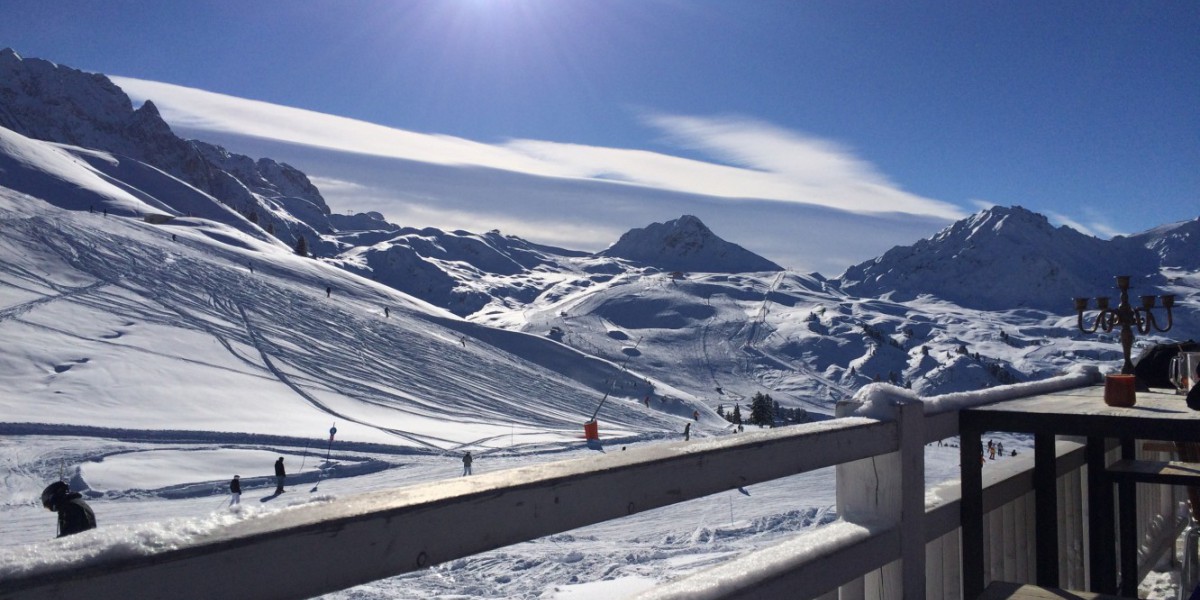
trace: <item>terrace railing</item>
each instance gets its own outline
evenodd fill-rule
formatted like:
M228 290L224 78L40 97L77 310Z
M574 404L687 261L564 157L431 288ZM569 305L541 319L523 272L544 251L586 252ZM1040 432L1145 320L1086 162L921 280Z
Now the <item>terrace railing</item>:
M926 490L924 478L925 444L957 435L957 405L942 401L943 410L897 391L891 396L874 386L870 397L838 406L840 419L689 442L668 443L590 458L547 463L299 506L209 533L184 545L144 556L104 556L79 563L50 564L0 580L0 599L134 597L167 590L172 598L305 598L417 570L489 550L724 491L829 467L836 467L838 520L686 578L664 583L640 596L646 598L858 598L901 590L909 598L960 598L958 484ZM1033 564L1032 460L1015 457L984 471L986 579L1032 581ZM1059 441L1060 567L1064 586L1083 588L1086 576L1085 468L1081 443ZM1139 486L1145 569L1174 547L1169 543L1180 528L1182 494L1166 486ZM1095 383L1094 372L990 391L985 400L1032 395Z

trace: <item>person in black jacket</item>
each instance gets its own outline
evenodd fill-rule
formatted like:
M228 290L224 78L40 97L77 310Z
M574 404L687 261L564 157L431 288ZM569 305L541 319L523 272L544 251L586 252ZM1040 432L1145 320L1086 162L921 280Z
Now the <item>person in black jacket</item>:
M240 503L241 488L240 483L240 475L235 475L229 484L231 495L230 506L235 505Z
M284 457L279 457L275 464L275 473L277 484L277 488L275 492L276 495L280 494L284 492L284 483L286 476L286 472L284 466Z
M49 485L43 492L41 498L44 507L58 515L58 538L82 532L96 527L96 520L92 510L79 493L70 492L68 485L60 480Z
M1185 398L1185 401L1188 407L1194 410L1200 410L1200 381L1200 367L1198 367L1197 372L1192 377L1192 382L1198 382L1194 384L1188 392Z

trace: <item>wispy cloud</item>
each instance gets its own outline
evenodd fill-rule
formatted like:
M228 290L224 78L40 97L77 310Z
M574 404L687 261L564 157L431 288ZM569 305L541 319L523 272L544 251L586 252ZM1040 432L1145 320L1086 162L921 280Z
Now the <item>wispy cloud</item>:
M1111 238L1118 235L1124 235L1124 233L1111 226L1101 215L1090 209L1084 208L1086 221L1056 212L1047 212L1047 218L1054 224L1067 226L1087 235L1102 238Z
M473 165L547 176L564 176L554 165L540 163L507 149L451 136L416 133L323 113L230 96L171 84L121 77L110 78L136 101L151 99L169 123L188 129L238 134L348 152L405 159L444 165Z
M708 153L716 158L745 168L738 170L747 176L733 183L745 196L810 203L859 213L896 212L956 219L966 215L958 206L905 192L843 145L743 117L704 118L650 113L645 116L646 121L690 149ZM721 181L705 181L704 184L721 186Z
M906 192L843 146L758 121L741 118L710 118L656 114L646 115L645 120L688 149L715 158L713 162L636 149L611 148L534 140L515 140L502 144L487 144L451 136L423 134L310 111L239 98L163 83L113 76L113 80L137 100L152 99L168 121L183 128L239 134L335 150L445 165L484 167L537 176L618 182L672 192L702 195L729 200L755 199L820 206L858 213L899 213L946 219L961 218L965 213L957 206Z

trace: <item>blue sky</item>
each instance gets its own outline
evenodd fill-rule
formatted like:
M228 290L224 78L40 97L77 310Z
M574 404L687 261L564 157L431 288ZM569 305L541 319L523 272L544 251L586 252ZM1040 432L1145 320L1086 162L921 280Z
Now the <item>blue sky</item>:
M78 2L0 0L0 46L82 69L327 113L415 133L451 136L554 162L554 169L501 165L524 173L617 180L691 195L729 184L715 196L794 201L863 215L895 211L922 220L904 231L930 231L988 204L1019 204L1101 237L1200 216L1200 8L1193 2L892 2L612 0L454 0L377 2ZM677 180L662 182L653 170L664 156L703 162L711 178L680 168ZM596 148L625 150L627 160L596 159ZM174 127L188 110L180 104L162 111ZM226 125L224 143L253 146ZM190 133L221 128L192 119ZM849 179L867 182L852 193ZM829 172L844 179L830 188ZM864 188L885 189L877 198ZM726 178L718 167L737 169ZM775 179L754 181L761 172Z

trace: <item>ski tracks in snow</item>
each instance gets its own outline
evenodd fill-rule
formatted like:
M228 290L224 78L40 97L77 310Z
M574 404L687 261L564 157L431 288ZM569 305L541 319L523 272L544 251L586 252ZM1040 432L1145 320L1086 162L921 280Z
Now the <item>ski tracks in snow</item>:
M84 295L114 284L107 281L98 281L98 282L85 286L68 290L9 307L0 310L0 322L18 317L39 306L52 302L69 299Z
M344 421L351 422L378 430L429 448L434 450L441 451L441 447L427 441L423 438L404 431L379 426L337 411L331 408L307 392L297 384L273 362L258 331L251 322L244 307L238 303L237 309L244 323L252 344L259 352L264 366L281 382L314 407L328 414Z

